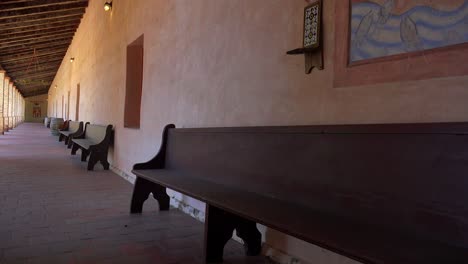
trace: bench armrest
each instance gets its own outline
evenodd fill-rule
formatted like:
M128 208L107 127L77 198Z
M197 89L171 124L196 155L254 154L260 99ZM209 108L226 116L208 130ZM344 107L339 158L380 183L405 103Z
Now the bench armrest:
M77 131L76 132L69 135L69 137L73 138L77 138L77 137L82 135L83 133L84 135L83 122L79 122L79 126ZM90 123L88 122L87 122L86 125Z
M80 128L78 132L74 134L73 133L73 138L76 139L83 139L85 138L86 126L91 123L90 122L86 122L85 126L84 124L84 130L81 123L80 126Z
M62 128L58 129L59 133L61 131L68 131L69 129L69 121L71 120L65 120L62 126Z
M90 150L92 151L96 151L107 152L111 143L113 136L113 126L111 125L107 125L104 139L100 142L96 144L91 146Z
M165 159L168 136L169 129L171 129L175 128L175 124L170 124L165 126L163 133L161 144L158 154L152 159L146 163L142 163L136 164L133 166L133 170L140 170L157 169L161 169L165 167Z

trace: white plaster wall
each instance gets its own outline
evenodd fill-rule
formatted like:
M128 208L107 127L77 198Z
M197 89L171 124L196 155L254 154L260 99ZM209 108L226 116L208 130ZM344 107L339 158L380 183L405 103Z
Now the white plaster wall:
M466 76L442 79L342 88L333 88L334 20L335 0L324 0L324 31L325 71L315 71L310 75L304 75L304 59L300 56L286 56L286 51L300 46L304 0L114 0L112 13L103 12L104 0L92 0L49 92L49 116L56 101L61 108L61 97L71 91L70 117L75 117L76 85L81 85L80 120L115 125L115 145L109 156L114 168L129 176L132 164L150 159L158 151L162 129L166 123L174 123L179 127L274 125L300 125L340 123L369 123L467 121L468 80ZM141 129L123 129L126 62L126 46L141 35L145 35L143 96L142 100ZM267 244L311 263L354 263L348 259L271 230L265 230ZM180 200L202 211L205 205L188 197L173 194ZM69 57L75 57L74 63L70 63Z

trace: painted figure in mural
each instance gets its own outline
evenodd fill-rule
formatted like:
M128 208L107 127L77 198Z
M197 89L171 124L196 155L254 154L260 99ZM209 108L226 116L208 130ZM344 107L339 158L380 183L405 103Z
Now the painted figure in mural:
M393 0L387 0L381 7L379 11L378 18L378 20L377 20L379 24L386 24L391 15L392 10L393 10L395 5L395 1Z
M350 62L382 57L416 51L420 51L468 42L468 0L350 0L352 10L351 23L351 35Z
M402 42L405 47L406 51L413 51L422 50L422 48L420 40L418 35L418 31L416 23L411 19L411 16L407 16L401 21L400 28L400 33Z

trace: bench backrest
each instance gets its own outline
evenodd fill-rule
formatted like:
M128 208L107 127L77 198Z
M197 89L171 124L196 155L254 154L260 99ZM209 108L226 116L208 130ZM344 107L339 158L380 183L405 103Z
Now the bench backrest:
M108 126L91 124L87 123L89 124L86 125L85 138L97 144L100 143L109 143L111 135L112 129L112 125L106 125Z
M73 133L77 132L80 128L81 125L82 127L83 122L69 121L68 126L68 131L72 133Z
M196 177L288 201L348 219L415 233L420 236L467 247L468 241L468 123L444 124L320 126L296 127L268 127L169 129L165 165L167 169L177 170Z

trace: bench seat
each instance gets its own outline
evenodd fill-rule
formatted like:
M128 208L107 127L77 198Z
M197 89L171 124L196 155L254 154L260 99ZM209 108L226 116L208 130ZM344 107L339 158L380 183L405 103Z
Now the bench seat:
M59 130L59 141L60 143L63 139L65 141L65 145L69 148L73 147L72 146L72 139L76 136L80 136L83 132L83 122L67 121L67 124L65 129L61 130Z
M452 263L468 263L468 249L447 245L443 243L413 236L394 230L385 229L372 224L358 222L286 201L204 180L199 177L185 176L182 172L162 169L158 170L133 170L137 176L151 181L235 214L255 221L306 241L342 254L364 263L422 263L429 264Z
M75 133L72 131L60 131L60 134L67 136L70 136L68 135Z
M112 125L103 126L101 125L96 125L87 123L84 132L81 134L73 137L72 142L73 144L71 154L75 155L77 150L81 148L81 161L86 162L88 155L89 157L88 165L87 169L92 170L97 162L100 162L103 166L105 170L108 170L110 166L109 162L107 160L108 150L112 140Z
M72 141L77 144L83 148L87 150L89 150L91 146L96 145L96 143L90 140L86 139L73 139Z

